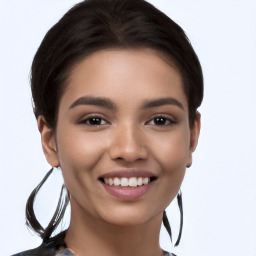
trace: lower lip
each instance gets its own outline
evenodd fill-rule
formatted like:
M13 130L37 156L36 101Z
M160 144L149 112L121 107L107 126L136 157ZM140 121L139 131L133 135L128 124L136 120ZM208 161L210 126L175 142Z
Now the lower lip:
M133 200L138 198L147 193L152 186L154 182L153 180L152 182L148 183L148 184L136 187L126 187L116 186L112 186L102 183L103 186L106 191L110 194L118 198L126 200Z

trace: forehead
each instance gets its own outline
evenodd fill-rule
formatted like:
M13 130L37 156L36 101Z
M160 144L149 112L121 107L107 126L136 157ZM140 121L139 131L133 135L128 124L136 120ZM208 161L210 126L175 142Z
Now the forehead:
M176 67L160 53L151 49L136 49L138 50L124 49L120 50L114 49L99 51L88 56L73 67L68 80L68 84L60 103L74 100L82 96L88 95L93 96L111 97L115 101L127 99L133 100L134 102L149 98L158 97L177 97L187 108L187 101L184 92L182 79L180 73Z

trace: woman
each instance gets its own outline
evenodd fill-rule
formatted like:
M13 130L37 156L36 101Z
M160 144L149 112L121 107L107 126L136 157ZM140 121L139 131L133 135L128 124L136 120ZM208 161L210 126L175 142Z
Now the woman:
M177 195L181 214L181 227L177 243L179 243L182 227L182 202L179 190L186 168L192 164L192 153L196 147L200 129L200 115L197 110L201 103L203 95L203 80L201 67L197 57L183 30L169 18L144 0L87 0L76 5L47 33L36 54L31 68L31 84L35 115L37 119L44 153L49 164L61 170L65 182L56 212L48 226L44 229L37 220L33 209L33 205L36 194L53 170L52 168L28 199L26 212L27 224L42 237L43 242L40 247L16 255L139 255L174 255L162 250L159 245L159 233L162 220L171 237L171 230L164 210ZM69 228L56 236L51 236L62 219L69 200L71 204L71 220Z

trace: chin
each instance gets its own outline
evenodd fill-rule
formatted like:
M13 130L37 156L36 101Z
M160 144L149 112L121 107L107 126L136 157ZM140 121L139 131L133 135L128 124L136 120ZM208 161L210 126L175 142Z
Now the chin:
M140 211L137 209L133 211L132 210L122 209L118 208L120 209L116 209L116 211L111 211L111 213L106 216L106 215L101 217L110 224L120 226L126 227L130 227L139 226L147 223L151 220L155 218L160 214L162 220L162 212L156 214L149 211L144 210Z
M129 227L133 227L145 224L145 219L141 218L142 219L135 218L137 219L120 218L119 219L111 220L109 220L109 224L116 225L116 226Z

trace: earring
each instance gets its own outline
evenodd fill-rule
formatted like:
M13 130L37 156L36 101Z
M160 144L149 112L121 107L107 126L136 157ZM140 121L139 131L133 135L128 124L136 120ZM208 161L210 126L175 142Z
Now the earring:
M183 226L183 210L182 199L182 195L181 190L177 196L177 199L180 212L180 225L179 234L176 242L174 246L178 246L181 238ZM172 233L170 224L166 214L166 212L164 209L163 218L163 224L165 227L170 237L172 243Z

